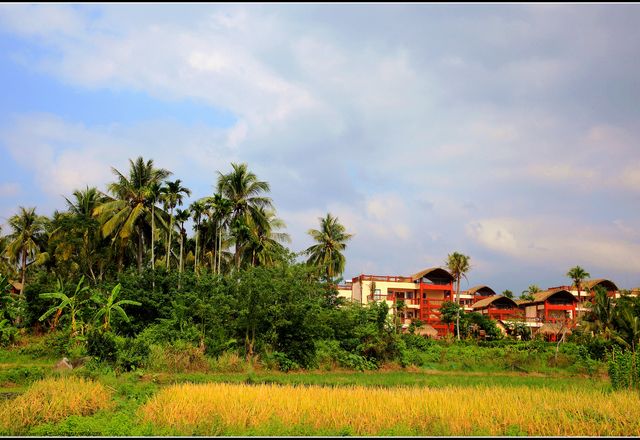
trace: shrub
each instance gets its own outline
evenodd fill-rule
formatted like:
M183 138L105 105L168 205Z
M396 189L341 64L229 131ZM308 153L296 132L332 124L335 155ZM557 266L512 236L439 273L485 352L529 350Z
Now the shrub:
M118 356L118 349L115 335L113 333L100 330L94 330L88 334L87 341L87 351L88 355L96 357L99 360L105 362L114 363Z
M116 368L126 371L133 371L144 366L150 353L149 345L143 340L138 338L134 339L130 338L123 338L121 339L117 339L117 347Z
M612 356L608 364L608 372L612 386L615 390L624 389L640 389L640 365L637 353L627 350L623 351L616 347L613 351Z

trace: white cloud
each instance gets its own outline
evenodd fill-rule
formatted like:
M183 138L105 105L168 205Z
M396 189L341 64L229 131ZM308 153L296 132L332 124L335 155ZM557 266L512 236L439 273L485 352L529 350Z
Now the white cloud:
M545 266L556 265L563 267L578 264L594 268L592 273L597 271L603 273L610 271L635 271L640 264L640 241L631 241L620 235L616 228L607 226L578 225L558 215L557 217L497 218L484 219L469 223L467 227L467 235L488 250L507 255L522 261L528 261Z

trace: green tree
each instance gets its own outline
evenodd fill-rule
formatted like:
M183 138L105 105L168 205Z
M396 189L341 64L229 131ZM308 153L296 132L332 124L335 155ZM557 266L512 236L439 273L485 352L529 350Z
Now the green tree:
M173 226L173 211L176 206L181 206L183 203L184 195L191 196L191 191L187 188L182 186L180 178L173 182L169 180L161 190L162 198L169 213L169 218L166 259L166 266L167 272L170 268L170 262L172 238Z
M183 255L184 241L186 237L186 231L184 227L184 223L190 219L191 215L190 211L186 208L185 210L177 209L175 219L179 226L180 243L179 260L179 273L182 273L183 269Z
M276 217L274 211L264 211L261 217L264 222L257 224L250 218L247 224L249 231L247 244L245 248L246 259L250 261L252 266L260 265L265 266L272 265L285 253L283 243L290 243L291 241L289 234L277 231L286 227L286 225L282 219Z
M12 232L9 236L9 242L6 247L5 252L10 259L20 265L21 277L20 298L24 301L24 290L26 283L26 272L29 265L35 262L41 251L45 228L47 221L46 217L37 215L34 208L28 208L20 207L18 214L11 217L8 222Z
M199 241L201 232L201 228L200 224L203 216L206 210L205 200L199 200L192 203L189 208L193 219L195 223L194 225L195 235L195 242L194 265L194 273L198 274L199 248Z
M507 298L513 299L514 295L512 291L507 289L502 292L502 295Z
M119 313L126 322L130 321L122 306L129 305L141 306L141 302L124 299L116 302L116 300L122 286L119 282L112 290L110 294L106 299L98 295L95 294L90 298L100 307L94 318L98 322L102 317L103 323L102 325L105 332L110 330L111 317L113 311Z
M583 269L583 268L579 266L575 266L568 271L566 275L567 277L571 278L578 291L578 298L580 298L581 284L582 280L589 278L590 274Z
M118 181L108 185L109 191L114 197L94 209L93 215L98 218L102 226L103 237L111 237L114 244L118 242L120 250L118 271L122 270L122 261L125 249L132 237L137 237L137 257L138 272L142 271L143 265L145 229L151 222L151 201L155 197L150 190L154 184L158 184L171 175L170 171L155 168L152 160L144 161L143 157L138 157L135 162L129 159L130 168L128 177L113 167L112 172L118 177Z
M528 301L532 301L535 299L534 296L535 293L541 292L541 290L538 285L532 284L527 289L523 291L520 297L520 299Z
M447 255L446 266L456 281L456 302L459 306L460 302L459 295L461 278L466 278L466 274L470 269L470 257L458 252L452 252L454 253ZM460 340L459 320L459 311L456 318L457 336L458 340Z
M265 224L264 214L266 210L273 208L271 199L263 195L270 191L270 185L265 181L260 181L254 173L249 171L246 163L239 164L231 163L233 170L227 174L218 173L217 193L231 202L231 222L235 243L235 251L234 258L236 268L240 268L240 259L244 245L248 241L249 231L247 225L250 219L255 224Z
M459 338L459 330L457 327L459 324L460 313L462 308L458 303L451 301L445 301L441 304L440 311L440 319L443 323L448 325L452 323L456 323L456 329Z
M316 244L309 247L304 252L308 257L307 264L315 267L322 271L325 278L328 282L333 282L334 277L342 274L345 268L346 260L343 253L346 248L346 244L353 236L353 234L347 234L344 226L338 222L340 220L329 213L323 218L319 218L320 224L320 229L311 229L307 232L314 240Z
M613 301L607 294L606 290L600 286L596 286L593 301L589 306L589 310L583 318L586 330L607 340L614 338L615 334L615 307Z
M39 319L41 322L54 313L56 313L52 326L53 330L56 326L59 318L65 309L69 311L71 322L71 329L74 334L76 331L76 319L81 308L81 306L88 302L90 298L83 298L82 295L90 288L87 286L83 286L84 280L84 276L82 276L76 287L72 296L68 296L65 292L64 284L62 280L58 278L56 292L44 293L38 295L42 298L47 299L57 299L61 302L56 306L52 307L43 314Z

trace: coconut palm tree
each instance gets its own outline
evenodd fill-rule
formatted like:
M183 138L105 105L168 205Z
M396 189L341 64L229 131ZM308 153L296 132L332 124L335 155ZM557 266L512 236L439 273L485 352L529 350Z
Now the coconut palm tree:
M270 192L270 185L265 181L260 181L254 173L249 171L245 163L239 164L231 163L233 170L227 174L218 173L217 193L231 201L231 219L232 231L235 241L235 252L234 256L236 268L240 268L240 258L243 247L248 239L247 223L249 218L256 224L264 223L264 210L272 208L272 200L263 194Z
M589 278L591 275L579 266L575 266L568 271L566 275L567 277L571 278L578 291L578 298L580 298L581 284L582 280Z
M150 242L151 252L151 260L152 270L155 271L155 249L156 227L156 212L157 208L156 205L160 199L162 186L161 186L160 182L154 182L146 187L146 197L151 208L151 238Z
M346 242L352 238L354 234L347 234L344 226L338 222L340 220L329 213L323 218L319 218L320 224L320 230L312 229L308 230L308 234L314 239L317 244L311 246L303 252L309 256L307 264L317 267L321 271L323 271L327 281L332 282L334 277L342 274L345 268L346 260L342 252L346 249Z
M143 263L145 227L150 223L150 202L153 198L148 189L153 185L161 183L165 179L172 174L169 170L155 168L152 159L145 162L142 157L138 157L135 162L129 159L130 168L128 177L113 167L112 172L118 177L118 181L108 185L109 191L114 197L94 209L94 216L98 218L102 225L102 231L103 237L111 237L114 244L119 240L120 250L123 252L131 237L137 236L137 258L138 270L142 271ZM121 254L117 270L121 270L122 253Z
M608 340L613 338L615 334L615 314L616 310L613 301L607 294L606 290L600 286L596 286L593 300L588 313L584 316L585 325L585 329L599 335Z
M36 215L35 208L28 208L20 207L18 213L10 218L8 222L12 232L8 237L9 241L6 247L5 252L11 260L20 265L21 275L21 285L19 294L21 299L24 299L24 290L26 283L26 274L27 266L34 262L42 250L41 244L47 221L46 217Z
M166 264L166 269L169 270L170 266L171 245L173 228L173 211L176 206L182 206L184 195L191 196L191 191L187 188L182 186L180 178L173 182L168 181L162 189L162 198L169 213L168 237L167 241Z
M286 225L282 219L276 217L275 211L269 210L263 212L262 218L266 221L258 225L250 218L248 223L249 235L249 239L245 251L248 261L250 261L252 266L261 265L273 265L276 255L284 250L282 243L290 243L291 241L289 234L277 231L286 227Z
M460 306L460 300L459 295L461 278L466 278L466 274L470 269L470 257L458 252L454 252L448 255L445 264L449 271L456 281L456 303ZM460 314L458 309L456 316L457 339L460 340L459 321Z

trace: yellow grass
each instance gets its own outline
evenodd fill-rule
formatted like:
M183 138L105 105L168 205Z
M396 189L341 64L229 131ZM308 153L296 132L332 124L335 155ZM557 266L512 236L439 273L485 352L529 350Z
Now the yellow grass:
M79 378L67 377L46 379L35 383L25 393L12 400L0 403L0 426L3 432L18 432L28 427L43 423L59 421L71 415L88 415L100 409L111 406L111 393L101 384Z
M284 434L345 433L356 435L506 435L510 434L556 436L640 436L640 398L637 393L625 392L605 393L587 389L563 390L505 387L396 388L346 387L333 388L313 386L303 387L271 385L219 384L182 384L163 389L140 409L142 420L185 434L215 435L220 434L276 434L287 427L294 427Z

